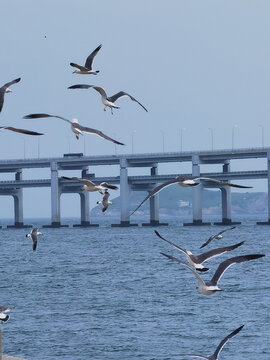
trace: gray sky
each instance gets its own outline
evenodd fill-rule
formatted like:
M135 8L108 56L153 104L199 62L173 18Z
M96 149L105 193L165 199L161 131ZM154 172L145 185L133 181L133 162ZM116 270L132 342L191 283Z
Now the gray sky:
M22 78L21 82L12 86L13 92L6 95L3 109L0 115L1 124L17 126L46 133L40 140L40 157L60 156L67 152L83 152L84 146L88 155L123 153L131 153L133 136L134 152L155 152L163 150L163 136L165 151L176 151L180 149L180 132L183 128L183 150L196 150L211 149L211 135L213 131L214 149L232 148L232 131L234 131L234 147L252 147L261 146L263 129L265 146L270 145L269 133L270 89L269 1L230 0L222 1L171 0L167 1L145 0L128 1L124 0L107 1L33 0L8 0L0 3L1 34L0 85L18 77ZM120 147L90 135L77 141L65 122L56 119L22 120L23 115L35 112L47 112L71 119L76 116L83 125L99 129L127 145ZM3 159L27 157L38 157L38 139L6 132L1 132L0 150ZM117 102L120 107L112 116L108 110L104 113L99 94L92 90L67 90L68 86L80 83L100 85L111 95L121 90L127 91L148 108L149 113L125 97ZM25 193L25 216L50 216L49 189L43 189L39 192L28 189ZM94 60L94 68L101 71L97 76L72 74L74 69L69 66L70 62L84 64L86 58L100 43L102 48ZM1 198L0 216L13 216L12 199ZM246 169L265 168L265 161L252 161L243 165L237 163L232 167ZM44 205L33 211L33 205L27 194L39 194L41 200L46 199ZM101 175L111 171L114 176L119 169L99 168L89 170ZM49 177L49 172L26 172L24 177ZM190 167L171 165L163 171L189 171ZM266 181L256 181L254 191L266 191ZM62 215L77 215L73 208L64 211ZM67 196L65 203L72 201L72 196ZM67 175L80 175L75 172ZM1 179L7 178L1 173Z

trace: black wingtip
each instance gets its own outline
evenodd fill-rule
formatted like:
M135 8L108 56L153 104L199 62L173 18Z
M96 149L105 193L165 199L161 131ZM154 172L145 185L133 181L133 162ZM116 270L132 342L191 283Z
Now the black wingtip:
M196 268L197 271L202 272L206 272L210 269L205 267L201 269Z

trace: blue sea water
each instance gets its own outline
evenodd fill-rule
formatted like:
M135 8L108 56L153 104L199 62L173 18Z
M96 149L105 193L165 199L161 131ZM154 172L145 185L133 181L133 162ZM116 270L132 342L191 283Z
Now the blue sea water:
M7 323L1 324L3 340L3 353L32 360L61 359L65 360L134 359L186 359L176 354L191 352L206 355L213 353L220 340L244 323L244 329L229 341L220 353L220 359L241 360L270 360L270 316L269 312L270 278L269 272L270 230L269 226L257 226L254 221L246 220L234 230L225 233L223 239L213 241L209 249L236 243L245 240L245 244L234 251L205 263L211 270L202 275L206 280L210 279L218 264L226 258L238 255L254 253L265 253L266 257L246 263L232 266L223 276L219 284L223 291L207 297L198 292L193 274L184 267L163 257L160 251L185 259L183 254L156 237L153 227L112 228L105 222L100 228L77 228L41 229L44 235L39 237L37 251L33 253L31 240L25 237L26 229L0 229L0 267L1 289L0 305L15 306ZM166 238L195 253L200 253L199 247L210 235L224 228L215 226L195 227L184 227L176 221L170 221L170 226L156 229ZM37 226L42 221L32 220Z

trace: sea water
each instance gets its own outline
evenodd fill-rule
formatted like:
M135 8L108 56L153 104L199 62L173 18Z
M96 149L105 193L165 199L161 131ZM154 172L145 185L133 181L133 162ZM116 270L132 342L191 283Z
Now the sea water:
M111 228L107 218L100 228L74 228L42 229L43 235L38 238L37 252L32 252L32 240L25 237L27 229L0 229L0 292L0 305L15 306L8 322L1 324L3 341L3 353L32 360L51 360L56 358L65 360L134 359L186 359L177 355L183 353L212 354L221 340L235 329L244 324L243 330L230 340L220 354L220 359L241 360L270 360L270 316L269 312L270 296L269 256L270 250L270 226L257 226L254 221L245 221L235 229L225 233L222 240L214 240L207 248L198 249L208 237L226 227L215 226L185 227L175 219L168 227L145 227ZM197 282L192 273L183 266L162 256L161 251L185 260L185 256L155 235L155 228L164 237L197 254L217 247L230 245L242 241L246 242L234 251L213 259L204 264L211 269L200 276L209 281L220 262L232 256L262 252L266 257L246 263L233 265L224 274L219 284L223 291L210 296L203 296L196 288ZM34 225L40 226L43 221L31 220Z

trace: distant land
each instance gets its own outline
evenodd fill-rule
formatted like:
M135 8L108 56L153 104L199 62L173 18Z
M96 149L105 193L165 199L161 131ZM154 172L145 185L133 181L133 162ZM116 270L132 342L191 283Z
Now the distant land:
M169 216L182 215L192 215L192 189L182 188L178 186L172 186L165 189L159 193L160 198L159 202L160 214L165 214ZM231 193L232 209L232 214L263 214L267 213L268 204L267 201L267 193L263 192L250 193L241 191ZM204 214L215 215L221 214L221 190L205 190L204 188L202 198L203 212ZM147 192L138 192L132 191L130 198L130 211L134 210L138 204L142 201L147 194ZM113 191L111 191L111 201L114 203L108 208L107 212L115 216L119 216L120 212L120 197L113 198ZM137 214L144 215L149 215L149 200L138 210ZM100 212L100 206L96 206L91 211L91 215L98 215Z

